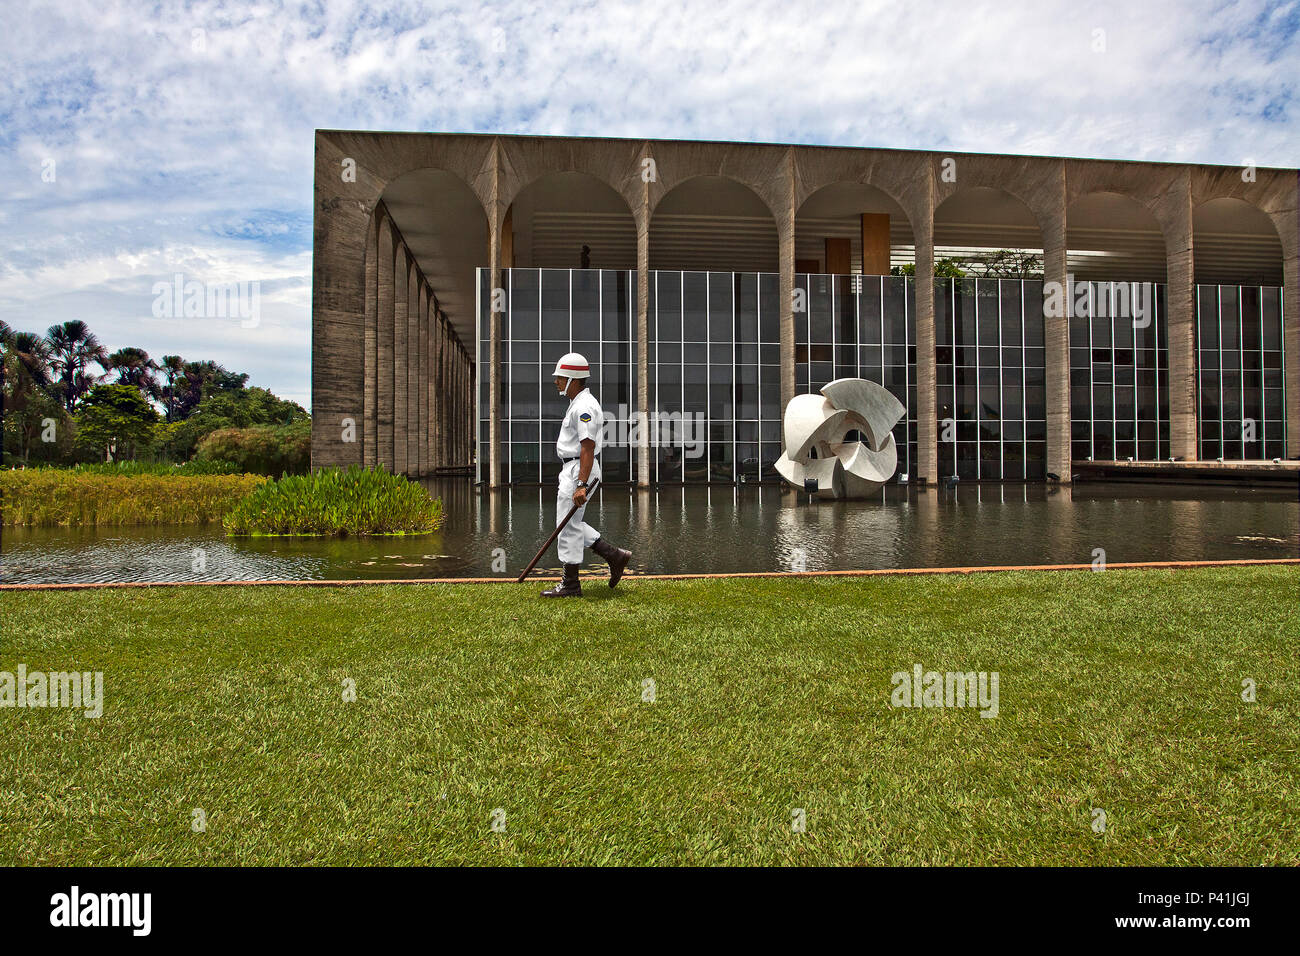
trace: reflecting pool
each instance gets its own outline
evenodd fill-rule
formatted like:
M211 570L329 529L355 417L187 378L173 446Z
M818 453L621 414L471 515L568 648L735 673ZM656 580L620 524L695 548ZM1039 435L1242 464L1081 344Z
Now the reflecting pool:
M1300 553L1300 505L1293 490L1092 483L1073 486L965 483L924 492L905 486L889 486L871 501L811 503L806 496L775 485L671 486L643 492L617 485L602 489L587 512L587 521L634 554L633 570L640 573L874 569L1022 564L1090 563L1101 548L1107 562L1297 557ZM442 497L447 520L440 532L421 536L358 538L230 538L216 525L83 529L4 529L0 573L3 583L303 579L371 579L517 575L552 529L554 489L531 487L488 492L462 479L425 482L431 493ZM538 571L559 570L553 546Z

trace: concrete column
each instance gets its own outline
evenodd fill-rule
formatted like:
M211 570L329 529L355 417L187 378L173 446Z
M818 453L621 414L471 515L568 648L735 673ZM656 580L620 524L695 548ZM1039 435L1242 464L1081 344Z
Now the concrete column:
M429 322L429 309L430 295L427 283L422 282L420 289L420 337L419 354L420 358L419 383L419 399L420 407L418 441L419 470L421 475L427 475L429 471L429 437L430 419L429 415L430 375L429 349L431 340Z
M489 367L487 372L489 387L489 418L488 479L490 488L500 487L504 479L501 459L502 441L502 426L501 387L503 315L494 308L496 302L489 302ZM489 273L488 294L494 298L494 291L503 287L502 262L501 218L499 214L499 199L501 168L500 141L494 143L494 158L489 202L486 209L489 225Z
M452 386L448 374L452 350L452 343L449 334L450 330L445 316L439 315L437 358L438 368L438 388L440 395L445 396L445 401L440 401L439 429L437 437L437 454L439 465L445 465L449 463L452 445L450 436L459 397Z
M463 371L464 375L463 386L463 394L465 398L465 406L462 411L462 453L466 462L470 461L476 453L477 443L477 424L474 418L476 397L478 385L476 373L477 366L472 364L467 353L464 360Z
M636 479L638 487L647 488L650 484L650 474L649 437L644 423L649 422L648 357L648 296L650 280L649 273L649 210L647 199L637 223L637 261L636 294L637 305L636 328L637 383L636 406L643 424L636 453Z
M377 361L376 410L377 418L376 463L392 470L394 466L394 389L395 243L391 220L385 215L378 227L377 336Z
M862 250L862 274L867 275L888 275L890 270L890 218L888 214L862 213L860 217Z
M513 226L513 204L506 211L502 228L502 260L501 265L503 269L514 269L514 254L513 241L514 237Z
M441 437L444 426L446 410L440 366L440 343L442 332L441 308L436 297L431 293L428 309L428 339L425 350L428 367L425 389L427 416L427 465L431 473L442 464L440 450Z
M1176 202L1172 203L1173 221L1166 224L1167 281L1166 306L1169 372L1170 454L1183 460L1195 460L1199 457L1198 438L1198 410L1196 400L1195 312L1195 290L1193 240L1193 214L1189 175L1185 173L1177 189Z
M936 390L936 353L933 231L935 206L932 181L927 183L913 216L913 228L915 243L915 319L917 386L917 406L916 413L918 443L917 477L924 479L928 487L936 486L939 479L937 448L938 432Z
M417 477L423 474L421 443L422 412L424 389L423 349L424 343L423 325L424 289L418 265L414 272L414 296L411 308L411 351L408 378L411 400L408 453L411 475Z
M793 207L782 222L778 222L779 259L780 343L780 380L781 412L782 416L787 405L794 398L796 385L795 364L795 329L793 308L795 231Z
M407 405L407 463L408 473L414 476L419 474L418 454L419 412L419 324L420 270L412 255L408 277Z
M426 354L428 365L425 387L427 417L426 442L428 471L432 473L438 465L437 438L440 422L439 416L443 409L438 391L437 370L437 347L440 306L436 297L430 289L426 326L428 331Z
M1282 291L1283 326L1283 347L1286 430L1286 442L1284 454L1287 458L1300 458L1300 248L1284 258L1283 269L1284 287Z
M446 410L444 398L440 391L441 384L438 378L438 347L441 307L435 295L431 291L430 298L428 320L429 339L428 348L429 376L426 384L428 415L428 464L431 473L442 464L439 455L439 436Z
M1067 220L1064 167L1062 163L1059 187L1052 199L1050 219L1043 224L1044 260L1044 283L1057 283L1062 291L1062 301L1067 303L1060 315L1043 317L1045 346L1047 439L1046 470L1059 476L1062 483L1070 482L1072 465L1069 346L1069 323L1066 228ZM1026 313L1025 322L1032 320Z
M453 384L453 373L458 360L459 343L449 322L444 325L444 345L443 360L444 376L448 389L455 397L455 405L449 411L449 424L454 423L459 413L458 407L464 399ZM445 437L443 449L445 458L449 464L454 463L455 442L450 426Z
M409 329L408 316L410 261L405 245L399 237L395 256L393 372L394 385L393 437L394 441L393 468L395 472L405 474L409 469L406 454L407 442L407 360L409 352Z
M379 247L378 238L380 213L378 209L370 218L367 232L365 260L365 318L363 334L363 373L361 434L363 467L373 468L376 460L377 401L377 368L378 264Z
M470 459L468 449L470 429L470 419L472 415L472 397L469 381L469 368L467 354L457 351L456 356L456 387L457 401L454 438L451 447L451 464L463 465L469 463Z
M440 407L440 427L437 443L437 452L440 466L447 466L455 463L454 459L456 419L460 398L455 379L455 351L449 334L450 328L445 323L439 335L441 347L438 353L439 391L447 397Z

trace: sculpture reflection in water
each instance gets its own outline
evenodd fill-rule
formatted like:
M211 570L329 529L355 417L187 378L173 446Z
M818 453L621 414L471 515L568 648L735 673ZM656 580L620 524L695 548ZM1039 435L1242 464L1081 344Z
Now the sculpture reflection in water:
M879 384L858 378L842 378L828 383L819 394L798 395L785 408L783 427L784 450L775 467L786 481L820 499L863 498L880 488L893 477L899 460L892 430L905 414L905 406L893 395Z

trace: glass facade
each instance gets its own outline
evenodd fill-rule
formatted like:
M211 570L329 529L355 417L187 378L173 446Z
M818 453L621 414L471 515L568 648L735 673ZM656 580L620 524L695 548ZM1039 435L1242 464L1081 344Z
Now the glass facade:
M571 350L585 355L595 368L590 386L608 414L635 407L634 379L636 358L632 332L632 318L635 314L635 273L619 270L503 269L506 306L501 384L506 480L512 483L550 482L557 478L560 466L553 447L568 402L556 393L551 375L557 358ZM479 269L478 368L489 368L488 271ZM602 474L609 481L631 481L629 448L607 445L601 453ZM488 439L489 375L479 375L479 476L486 481Z
M890 391L906 408L906 415L892 430L898 451L898 473L914 474L917 461L915 307L915 290L912 278L885 276L797 274L795 278L796 294L803 292L805 309L794 313L796 393L815 392L837 378L858 377L875 382Z
M1283 373L1281 288L1273 287L1226 286L1204 285L1197 287L1197 395L1200 430L1200 458L1211 460L1269 459L1283 456L1285 431Z
M773 465L781 453L779 277L775 274L658 271L648 274L648 423L631 425L636 403L635 272L614 270L512 269L503 271L506 314L501 387L505 476L510 483L549 483L559 472L553 444L567 402L554 393L550 373L558 355L578 350L594 362L593 390L610 418L601 466L609 481L633 481L635 428L650 429L651 482L778 480ZM939 474L971 480L1043 480L1046 476L1046 370L1041 280L935 279L936 381ZM1168 361L1164 285L1147 285L1145 310L1135 310L1131 283L1076 283L1069 322L1072 457L1076 460L1160 460L1169 456ZM889 389L907 409L895 430L900 474L917 472L915 286L907 277L797 274L794 319L796 393L814 392L835 378L862 377ZM1274 287L1200 286L1197 290L1197 380L1202 458L1271 458L1283 455L1284 415L1281 290ZM488 273L479 269L478 367L488 367ZM479 478L487 481L488 374L479 379Z
M1170 424L1168 389L1168 360L1164 284L1083 282L1075 284L1069 330L1070 356L1072 459L1082 461L1165 460L1170 454ZM1141 295L1142 310L1132 307Z
M1046 475L1046 384L1042 284L1041 280L952 278L935 280L936 374L940 477L955 475L965 480L1043 480Z
M670 422L681 422L687 442L662 441L651 449L651 481L744 481L775 477L774 465L781 452L780 356L779 339L779 278L776 274L653 271L649 275L648 342L648 408Z

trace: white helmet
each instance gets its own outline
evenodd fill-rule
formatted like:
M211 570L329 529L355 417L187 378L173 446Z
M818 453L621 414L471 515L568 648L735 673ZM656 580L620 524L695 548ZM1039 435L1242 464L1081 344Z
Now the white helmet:
M587 360L580 353L572 352L564 355L558 360L552 377L562 377L570 379L584 379L590 377L590 369Z

